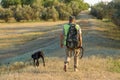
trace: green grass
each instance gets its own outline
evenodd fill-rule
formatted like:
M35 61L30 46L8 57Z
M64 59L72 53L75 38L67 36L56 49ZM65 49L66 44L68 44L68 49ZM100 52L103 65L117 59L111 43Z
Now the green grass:
M108 23L112 21L109 19L103 19L102 21L107 23L108 21Z
M112 72L115 72L120 73L120 59L109 59L108 64L110 64L108 70Z

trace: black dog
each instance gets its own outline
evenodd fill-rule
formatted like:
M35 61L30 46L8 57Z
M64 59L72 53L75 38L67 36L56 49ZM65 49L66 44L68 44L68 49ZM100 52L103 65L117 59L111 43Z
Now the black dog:
M45 66L45 64L44 55L42 51L37 51L39 52L36 52L30 56L32 57L34 62L34 66L37 66L38 68L39 64L39 58L42 58L44 68Z

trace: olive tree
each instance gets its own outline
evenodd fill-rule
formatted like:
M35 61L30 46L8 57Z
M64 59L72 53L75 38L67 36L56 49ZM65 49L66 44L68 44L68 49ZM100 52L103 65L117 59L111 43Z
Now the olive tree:
M13 13L10 9L6 9L0 8L0 19L2 19L6 21L4 22L8 22L11 17L13 17Z
M11 7L9 6L13 6L16 5L14 6L21 5L21 0L2 0L1 3L2 7L7 8Z

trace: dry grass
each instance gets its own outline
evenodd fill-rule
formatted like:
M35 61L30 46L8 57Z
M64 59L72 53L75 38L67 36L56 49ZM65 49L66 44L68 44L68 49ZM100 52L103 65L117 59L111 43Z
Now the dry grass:
M62 22L47 22L37 23L39 22L33 23L0 23L0 34L1 32L0 37L0 42L1 46L0 44L0 49L13 48L17 45L20 45L32 40L33 40L40 37L42 35L47 33L48 32L44 32L40 31L41 27L46 27L46 29L49 29L49 26L54 27L54 26L62 23L66 23L64 21Z
M29 64L30 65L26 65L21 62L20 62L18 66L18 63L14 63L14 64L10 66L12 70L8 71L5 70L7 70L7 66L6 69L2 69L3 70L0 76L1 78L1 80L120 80L120 73L114 72L112 72L109 70L111 66L111 61L108 60L110 60L114 61L114 60L110 58L106 58L106 59L93 56L89 58L83 58L83 59L79 61L79 70L78 72L74 72L73 69L73 58L69 66L68 71L69 72L64 72L63 69L63 63L64 65L63 60L65 59L61 58L46 58L46 67L43 67L41 63L38 68L36 68ZM118 59L117 61L119 61ZM5 66L3 67L5 68ZM23 66L24 65L26 66ZM14 67L11 67L12 66ZM119 68L120 70L120 67ZM14 69L15 68L17 69Z
M103 35L105 35L105 36L114 40L120 40L120 28L112 23L113 22L106 22L102 21L104 22L97 20L93 21L98 24L96 25L98 29L99 26L100 29L98 30L102 31ZM99 30L102 29L104 30Z
M83 59L79 61L79 72L74 72L73 69L73 62L72 60L69 66L68 71L69 72L65 72L63 71L64 59L62 58L46 58L46 67L43 67L42 64L38 68L34 68L31 64L30 66L31 63L25 62L16 62L8 66L4 65L0 66L0 80L120 80L120 60L118 59L115 60L111 58L101 58L93 56L89 58L83 58ZM61 21L59 22L55 22L31 23L14 23L10 24L4 23L6 24L0 24L0 49L2 49L14 47L19 44L24 44L24 43L39 37L40 36L47 33L47 32L33 31L29 31L25 29L31 29L35 28L44 27L48 28L60 24L66 23L66 21L61 22ZM107 37L110 37L119 40L119 29L117 33L116 29L114 30L113 26L110 28L106 27L112 24L105 23L91 19L90 21L97 24L90 24L89 21L86 21L82 22L84 26L89 26L85 28L86 29L98 31L106 32ZM92 28L87 28L90 26L92 26ZM115 33L115 35L112 34L113 32L114 31ZM46 25L47 23L47 27ZM112 35L112 37L110 36Z
M86 27L82 29L84 30L88 30L92 31L90 30L94 31L93 30L101 33L98 34L102 34L103 37L105 37L115 40L120 40L120 28L112 23L113 22L108 21L110 22L105 22L100 20L94 19L91 19L87 20L83 20L80 22L82 25L82 26Z
M7 34L2 34L0 37L0 42L1 46L0 44L0 49L6 49L4 48L14 47L16 45L23 44L28 41L35 39L41 35L45 33L43 32L31 32L19 34L18 33L10 34L7 32L3 32ZM0 32L2 33L1 29Z
M55 28L55 26L57 26L61 24L63 24L69 21L58 21L56 22L42 22L26 23L0 23L0 34L1 32L0 37L0 42L1 46L0 44L0 49L13 48L17 45L20 45L32 40L39 38L40 36L49 32L53 30L51 30L46 32L45 30L45 32L41 31L42 26L43 27L49 30L51 28ZM78 19L77 23L79 21ZM53 31L55 31L54 29Z

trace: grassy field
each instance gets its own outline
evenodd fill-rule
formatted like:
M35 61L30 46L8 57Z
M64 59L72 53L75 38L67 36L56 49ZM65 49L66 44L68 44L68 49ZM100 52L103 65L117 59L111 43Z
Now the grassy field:
M59 21L57 22L42 22L26 23L0 23L0 34L1 32L0 37L0 42L1 46L0 44L0 49L13 48L17 46L15 45L20 45L32 40L39 38L40 36L49 32L49 30L53 29L53 31L56 27L54 26L65 23L67 21ZM41 30L42 27L44 27L46 28L44 29L48 31L42 31Z
M9 34L10 31L9 30L4 32L7 33L0 36L0 42L1 44L0 49L6 49L4 48L14 47L18 45L23 44L26 42L33 40L37 38L41 35L45 33L43 32L31 32L19 34L15 33L17 34ZM0 32L2 32L1 29ZM12 30L12 32L13 32L13 31Z
M109 53L110 53L115 56L114 53L119 54L119 45L117 41L119 41L120 39L120 30L114 25L110 22L104 22L91 18L91 16L90 15L82 14L82 18L86 18L76 21L81 25L83 32L84 45L86 52L85 56L86 55L83 59L79 61L79 71L74 73L73 68L73 59L72 59L68 69L68 72L64 72L63 69L64 62L63 55L64 54L61 50L60 48L58 51L56 47L60 46L53 43L59 43L59 41L53 42L49 42L49 40L46 40L43 44L48 42L50 44L47 48L50 49L48 48L55 50L52 52L54 52L52 57L46 57L45 62L46 60L46 67L42 67L42 62L38 68L33 67L32 62L33 61L29 60L24 62L16 62L5 65L0 64L0 80L120 80L120 57L118 56L113 58L109 57L106 58L105 56L103 57L91 56L89 55L98 54L104 55L103 53L110 55ZM22 57L22 55L25 57L29 57L31 54L27 55L28 51L33 51L38 49L42 46L42 41L40 42L39 38L44 35L49 36L57 36L57 37L54 38L58 38L58 37L58 33L62 30L60 24L64 24L68 21L61 21L59 22L45 22L41 23L37 22L33 23L0 23L0 48L1 52L0 57L4 59L3 55L5 58L10 57L12 57L8 55L17 55L15 56L20 57L20 55L18 56L17 53L21 54L21 56ZM14 48L19 48L18 50L14 51ZM26 44L25 45L21 47L16 47L22 45L24 44ZM53 57L56 55L57 55L57 57ZM26 54L26 56L23 55L24 54ZM19 59L25 59L23 58L22 58ZM11 51L11 53L8 52ZM62 58L59 57L63 56L62 57ZM54 39L49 39L52 40ZM16 57L15 60L17 59Z
M97 20L98 24L102 24L98 26L101 27L103 27L103 25L105 29L103 33L104 35L114 40L120 40L120 28L112 23L111 21L107 20L103 20L103 23L102 21L98 21Z
M66 72L63 71L63 64L64 66L63 60L65 59L61 58L54 58L56 57L51 58L47 58L45 59L46 63L46 67L43 67L41 62L39 67L37 68L33 67L32 62L17 62L10 64L7 66L1 66L0 69L0 79L3 80L120 80L120 59L117 59L115 60L111 58L106 58L106 59L98 57L93 56L88 58L86 57L79 61L79 70L78 72L74 72L73 67L73 57L70 64L69 65L68 71Z

